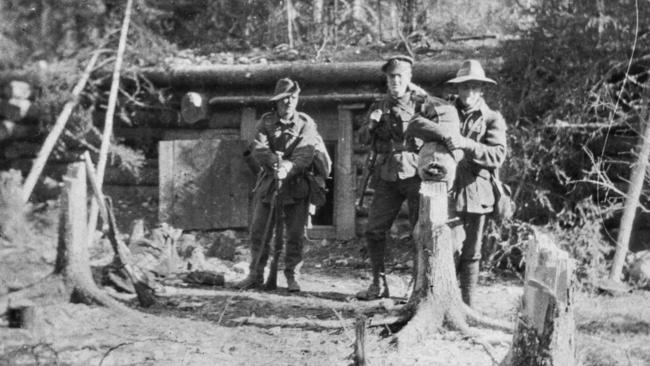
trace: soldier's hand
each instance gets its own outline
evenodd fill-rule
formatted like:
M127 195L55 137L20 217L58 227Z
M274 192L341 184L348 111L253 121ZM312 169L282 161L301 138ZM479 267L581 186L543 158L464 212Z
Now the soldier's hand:
M380 121L383 114L382 110L381 109L377 109L373 111L372 111L369 116L369 123L368 127L370 131L373 131L378 125Z
M455 134L445 139L445 143L448 149L451 151L459 149L461 150L468 149L471 145L471 140L458 134Z
M293 166L292 162L286 160L282 160L278 165L278 166L276 170L276 178L280 180L282 180L286 179L290 171Z

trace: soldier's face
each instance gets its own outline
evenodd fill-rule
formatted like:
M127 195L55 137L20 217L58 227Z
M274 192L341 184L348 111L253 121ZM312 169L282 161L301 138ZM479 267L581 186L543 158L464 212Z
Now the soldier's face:
M460 100L463 105L468 106L472 106L476 104L483 95L482 87L481 83L473 81L469 81L458 85L458 95Z
M407 88L411 81L411 70L394 70L386 73L388 92L394 97L399 97L403 96L406 92Z
M297 93L277 101L277 104L276 104L278 115L283 118L290 118L295 112L297 107L298 101L298 95Z

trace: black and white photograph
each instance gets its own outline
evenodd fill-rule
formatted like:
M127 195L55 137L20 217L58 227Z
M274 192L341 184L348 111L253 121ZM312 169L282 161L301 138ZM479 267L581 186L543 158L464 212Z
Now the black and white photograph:
M469 366L650 366L650 0L0 0L0 366L212 366L216 365Z

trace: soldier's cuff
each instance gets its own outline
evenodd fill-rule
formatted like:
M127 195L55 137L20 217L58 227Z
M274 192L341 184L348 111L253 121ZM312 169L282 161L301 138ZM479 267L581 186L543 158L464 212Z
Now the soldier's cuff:
M477 146L478 148L478 144L477 142L473 140L468 138L464 138L464 146L463 150L466 152L473 153L471 154L475 153Z

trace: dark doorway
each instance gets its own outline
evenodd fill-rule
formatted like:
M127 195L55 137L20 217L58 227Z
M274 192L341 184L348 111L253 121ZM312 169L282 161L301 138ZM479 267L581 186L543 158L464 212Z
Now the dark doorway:
M334 189L335 185L334 176L334 167L332 167L332 172L329 179L326 180L326 186L327 190L326 195L326 203L322 206L317 208L315 213L312 217L312 225L319 226L329 226L333 225L334 205ZM335 157L337 141L325 141L326 147L333 163L336 164L336 155Z

